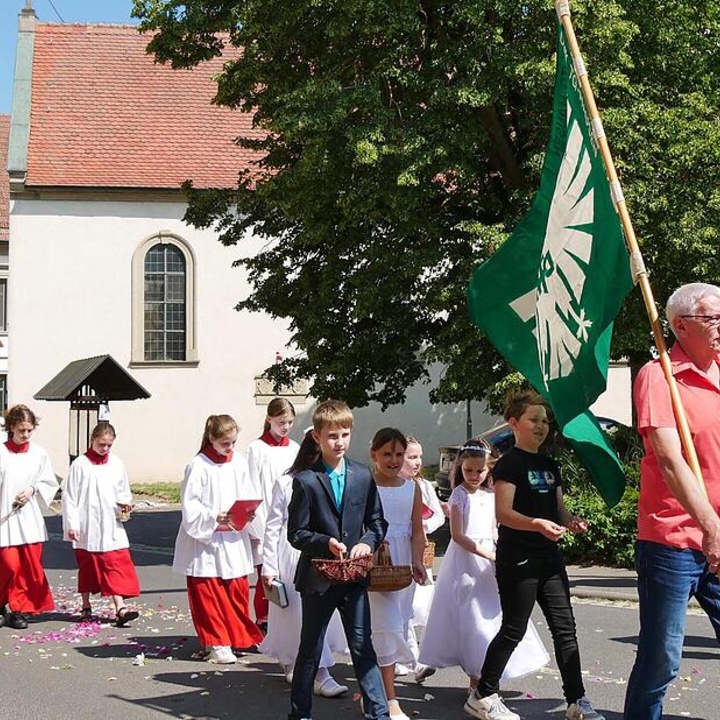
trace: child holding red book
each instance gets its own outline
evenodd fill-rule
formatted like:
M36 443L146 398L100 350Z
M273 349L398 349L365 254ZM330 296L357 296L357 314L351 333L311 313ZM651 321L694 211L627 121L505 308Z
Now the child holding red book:
M187 466L182 486L182 519L175 546L173 571L186 575L190 610L201 645L208 651L207 661L229 665L237 660L231 648L246 648L256 646L262 639L262 634L249 615L249 589L248 576L253 570L251 539L258 539L258 532L253 523L254 511L247 511L246 517L236 518L228 512L237 499L256 499L260 490L250 481L246 462L242 455L234 452L238 431L237 425L230 415L211 415L206 422L200 451Z

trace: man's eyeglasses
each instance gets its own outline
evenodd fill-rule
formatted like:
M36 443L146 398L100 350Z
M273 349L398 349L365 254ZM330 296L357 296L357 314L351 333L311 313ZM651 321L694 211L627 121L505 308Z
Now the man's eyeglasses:
M715 328L720 327L720 315L683 315L680 317L699 320L702 324L709 328Z

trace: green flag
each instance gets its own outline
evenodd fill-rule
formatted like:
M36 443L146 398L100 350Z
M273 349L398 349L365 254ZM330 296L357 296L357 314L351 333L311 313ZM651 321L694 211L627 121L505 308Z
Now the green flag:
M629 258L599 151L591 135L588 119L562 27L558 22L558 48L552 129L538 193L530 210L501 248L475 271L468 290L470 310L476 324L504 356L547 399L566 438L577 453L607 504L615 505L623 494L625 478L618 460L588 408L605 389L613 321L632 286Z

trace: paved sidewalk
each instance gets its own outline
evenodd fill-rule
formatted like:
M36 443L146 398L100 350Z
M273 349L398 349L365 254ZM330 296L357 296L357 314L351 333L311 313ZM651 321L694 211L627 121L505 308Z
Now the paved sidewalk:
M567 570L571 588L571 595L580 598L594 598L615 601L638 602L637 581L637 576L634 570L593 565L568 565Z

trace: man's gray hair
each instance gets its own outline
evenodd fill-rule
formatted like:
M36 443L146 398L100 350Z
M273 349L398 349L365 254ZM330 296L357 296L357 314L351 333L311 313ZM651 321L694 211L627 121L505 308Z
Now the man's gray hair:
M720 287L706 283L690 283L682 286L675 290L668 300L666 307L666 317L672 332L676 335L674 320L679 316L695 314L698 302L703 298L708 296L712 296L720 298Z

